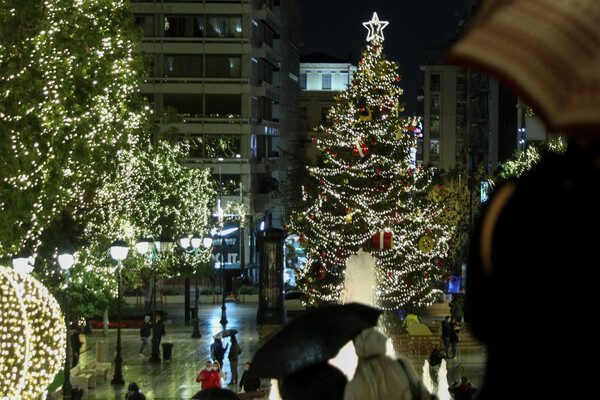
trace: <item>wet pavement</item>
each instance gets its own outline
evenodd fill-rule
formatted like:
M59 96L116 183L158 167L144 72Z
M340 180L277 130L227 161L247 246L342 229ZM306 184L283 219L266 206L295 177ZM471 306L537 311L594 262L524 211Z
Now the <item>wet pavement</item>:
M147 356L139 356L141 342L138 329L122 329L121 334L122 341L123 375L125 386L114 386L110 382L114 374L114 361L117 333L116 329L110 329L108 336L104 337L101 329L93 329L91 334L85 335L86 347L80 358L81 366L96 358L96 345L104 345L106 360L113 364L107 381L88 391L87 399L124 399L128 384L135 381L149 400L189 399L200 390L200 384L195 382L195 378L210 356L209 346L212 342L212 336L222 330L220 304L208 304L199 306L199 323L201 338L192 338L193 326L185 323L183 304L179 304L161 308L169 314L165 319L166 337L163 341L174 343L171 362L150 363ZM240 377L246 361L250 361L254 353L265 338L277 330L279 326L258 326L256 322L257 303L227 303L226 313L228 321L227 328L239 330L237 337L242 350L238 366ZM459 344L459 356L456 360L449 359L446 366L448 382L452 382L464 375L468 375L474 385L479 386L483 380L485 352L481 346L469 346L465 345L463 350ZM427 354L405 354L413 363L416 370L421 374ZM226 357L224 369L228 374L228 382L231 376L229 362ZM129 308L126 313L136 312ZM403 349L396 349L401 355ZM226 345L229 340L223 340Z

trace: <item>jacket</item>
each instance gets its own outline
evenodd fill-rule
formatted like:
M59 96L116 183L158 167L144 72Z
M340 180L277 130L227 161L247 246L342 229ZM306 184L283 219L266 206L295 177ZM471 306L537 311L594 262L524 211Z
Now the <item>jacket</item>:
M394 360L386 355L386 338L375 328L370 328L365 330L354 339L354 344L358 360L354 377L346 386L343 400L405 400L414 399L413 392L422 394L421 398L425 399L431 396L421 383L417 374L408 360Z
M219 373L213 369L209 370L204 369L197 375L196 382L201 383L201 388L204 389L212 387L220 387L221 379Z

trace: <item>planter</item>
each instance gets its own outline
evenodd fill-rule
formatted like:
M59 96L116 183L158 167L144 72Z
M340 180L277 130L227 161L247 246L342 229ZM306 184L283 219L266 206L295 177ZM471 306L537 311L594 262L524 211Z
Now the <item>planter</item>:
M133 306L143 306L145 303L145 298L142 296L124 296L124 300L125 304Z
M165 305L170 304L184 304L185 302L185 296L183 295L168 295L166 296L162 296L163 301Z

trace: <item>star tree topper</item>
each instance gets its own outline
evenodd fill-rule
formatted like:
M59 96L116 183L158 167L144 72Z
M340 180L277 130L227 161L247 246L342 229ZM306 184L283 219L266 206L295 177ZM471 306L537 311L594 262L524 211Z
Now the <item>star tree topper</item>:
M369 32L368 31L367 41L372 41L378 39L384 41L383 30L389 23L388 21L380 21L376 12L374 12L372 19L368 22L363 22L363 25L367 28Z

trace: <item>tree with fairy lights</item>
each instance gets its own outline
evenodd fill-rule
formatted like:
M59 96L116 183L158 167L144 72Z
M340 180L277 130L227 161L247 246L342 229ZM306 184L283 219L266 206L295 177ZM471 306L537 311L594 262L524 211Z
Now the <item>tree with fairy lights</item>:
M184 233L206 234L214 193L207 170L185 168L183 161L188 155L187 147L162 141L149 106L139 93L139 81L144 69L143 57L134 51L142 36L134 21L129 2L122 0L70 0L36 1L7 0L0 3L0 197L0 261L7 263L15 256L27 252L36 256L33 273L61 300L64 293L64 275L59 272L56 260L57 250L67 244L77 259L71 271L71 295L74 315L91 315L106 306L116 292L115 264L107 252L114 239L125 239L131 247L139 237L167 235L175 237ZM124 269L124 283L140 283L147 260L132 251Z
M417 118L403 118L398 115L402 108L398 100L401 90L396 84L400 81L396 64L387 60L383 52L383 28L389 23L379 20L375 12L371 21L363 23L369 29L368 44L360 61L351 85L336 98L337 102L328 113L329 123L321 128L314 141L320 153L320 163L308 169L317 184L304 190L306 209L292 213L287 230L298 235L307 252L308 263L304 270L299 271L299 287L307 294L309 306L325 302L338 302L343 288L346 260L360 250L370 251L376 259L377 294L379 305L385 309L401 308L415 312L432 303L439 292L437 283L446 276L441 262L445 255L451 228L435 219L446 210L444 206L428 199L427 195L432 185L431 172L415 163L416 135L422 126Z

